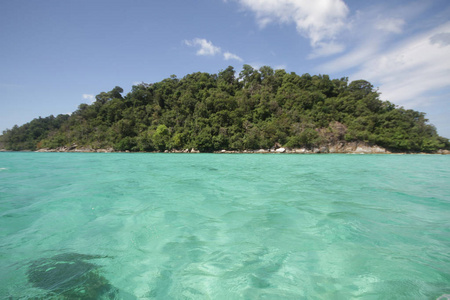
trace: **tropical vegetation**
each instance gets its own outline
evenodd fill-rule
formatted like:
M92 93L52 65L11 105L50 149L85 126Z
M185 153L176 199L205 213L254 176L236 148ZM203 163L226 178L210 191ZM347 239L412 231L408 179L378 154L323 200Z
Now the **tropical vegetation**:
M111 91L99 93L92 104L82 104L70 115L61 115L35 119L28 123L4 131L1 140L7 150L35 150L41 148L54 148L73 145L94 148L112 148L118 151L160 151L178 149L197 149L203 152L210 152L223 149L234 150L266 149L278 145L290 148L310 148L339 143L358 141L387 148L393 151L429 152L450 148L449 140L438 135L434 126L428 123L424 113L399 107L388 101L380 101L380 94L369 81L359 80L348 82L348 78L330 79L328 75L295 74L265 66L257 69L245 64L238 76L232 66L215 74L200 72L189 74L180 79L173 75L159 82L135 84L129 94L123 95L123 88L115 86Z

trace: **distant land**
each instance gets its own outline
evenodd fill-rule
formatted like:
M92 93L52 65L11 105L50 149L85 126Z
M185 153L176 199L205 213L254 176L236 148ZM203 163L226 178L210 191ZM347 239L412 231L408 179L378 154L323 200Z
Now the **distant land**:
M111 91L98 94L92 104L82 104L72 114L36 118L28 123L5 130L0 137L0 149L12 151L82 151L91 152L120 151L143 152L258 152L325 153L397 153L449 153L450 141L438 135L435 127L428 123L424 113L404 108L380 99L380 95L368 81L362 80L348 82L348 78L330 79L328 75L295 74L265 66L257 69L245 64L238 76L232 66L215 74L196 72L179 79L175 75L156 83L143 83L133 86L131 92L123 96L123 89L116 86Z

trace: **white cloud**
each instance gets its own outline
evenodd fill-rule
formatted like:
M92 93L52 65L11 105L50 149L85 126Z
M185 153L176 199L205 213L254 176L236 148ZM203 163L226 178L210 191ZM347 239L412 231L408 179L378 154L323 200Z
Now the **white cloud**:
M450 45L450 32L440 32L442 33L438 33L430 37L430 42L433 44L437 44L440 46L446 46Z
M450 77L450 45L444 46L440 43L433 43L433 37L438 36L443 33L450 31L450 21L434 29L424 33L419 34L401 42L391 49L372 54L360 67L358 71L351 76L352 79L358 79L363 78L379 84L383 99L412 108L426 106L430 98L428 96L437 90L449 87Z
M418 1L406 6L396 6L388 4L373 5L362 11L356 11L349 19L348 34L339 36L339 42L345 43L349 50L334 58L323 62L315 68L315 72L337 76L349 76L350 81L354 80L363 79L370 81L374 86L378 87L381 94L380 98L405 107L429 112L430 121L439 127L442 135L450 136L450 125L443 123L439 116L440 112L449 110L448 97L450 90L450 24L447 17L445 23L438 23L440 19L422 18L425 12L429 12L430 6L422 1ZM309 58L319 57L320 52L318 46ZM439 106L439 113L434 109Z
M386 31L386 32L397 33L397 34L402 33L405 22L403 19L397 18L387 18L383 19L379 19L375 25L375 29Z
M324 63L318 67L320 72L330 73L339 72L345 71L361 65L370 60L372 56L376 55L377 51L379 51L380 46L380 42L377 40L370 41L364 41L357 47L351 51L346 53L335 59L328 62Z
M237 60L241 62L244 60L238 56L234 54L229 52L226 52L222 55L224 55L224 59L227 60Z
M192 40L185 40L184 43L189 46L194 47L199 47L196 54L202 56L214 56L217 54L221 54L223 53L223 58L226 60L236 60L243 63L243 59L237 55L228 51L222 52L221 48L212 44L212 42L205 39L197 38L196 38Z
M83 99L91 101L89 102L92 103L95 101L95 96L90 94L83 94L82 97Z
M286 65L276 65L274 68L274 70L286 70L287 66L286 68Z
M341 43L337 43L333 42L326 43L320 42L310 55L307 58L312 59L320 57L328 56L339 53L343 52L345 50L345 46Z
M333 40L342 29L346 27L346 20L349 10L346 4L341 0L242 0L238 0L243 7L255 12L257 20L260 26L264 27L271 23L295 24L298 32L310 39L310 43L314 47L320 46L320 42Z
M185 44L189 46L196 47L200 47L197 51L197 55L203 56L207 55L208 56L213 56L217 54L221 53L221 51L220 47L214 46L211 42L204 39L196 38L192 40L185 40Z
M407 6L390 6L385 4L370 6L366 9L362 11L358 10L349 19L348 34L341 36L340 42L347 44L347 47L353 45L354 47L337 58L319 65L320 72L340 72L354 68L360 68L369 61L373 60L382 53L386 53L390 49L392 49L392 44L398 43L404 39L404 36L398 34L403 33L403 27L407 24L405 20L416 20L418 15L422 15L427 8L421 1ZM315 53L321 53L319 47L309 57L321 57Z

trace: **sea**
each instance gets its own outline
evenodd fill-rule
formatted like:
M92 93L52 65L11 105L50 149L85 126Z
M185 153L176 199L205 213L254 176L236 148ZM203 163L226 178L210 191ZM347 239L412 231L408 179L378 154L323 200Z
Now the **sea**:
M440 299L450 299L450 155L297 154L76 153L0 152L0 299Z

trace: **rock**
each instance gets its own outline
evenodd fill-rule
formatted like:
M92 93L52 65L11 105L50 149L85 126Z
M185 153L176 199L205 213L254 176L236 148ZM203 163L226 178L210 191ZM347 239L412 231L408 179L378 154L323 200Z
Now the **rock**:
M329 124L329 127L332 129L333 133L337 134L339 139L343 139L347 131L347 127L343 124L337 121L333 122Z
M43 298L54 298L56 294L60 299L96 299L110 298L119 299L119 290L110 283L98 271L100 267L89 260L104 258L104 256L79 254L77 253L64 253L48 258L42 258L31 262L26 273L29 283L34 287L47 292Z
M383 153L387 153L385 149L381 147L377 146L372 146L366 145L362 144L364 145L358 145L356 149L355 148L354 153L365 154L372 154Z
M299 149L294 149L294 152L297 153L302 153L302 154L306 153L306 149L305 148L301 148Z
M274 151L278 153L282 153L286 152L286 149L282 147L278 148Z
M370 148L359 146L355 149L355 151L353 152L358 153L368 153L372 152L370 150Z
M366 143L351 142L345 143L347 142L339 142L337 143L331 143L326 146L315 147L311 149L303 148L297 148L289 150L286 149L286 152L291 153L311 154L326 153L356 153L363 154L368 153L366 154L379 153L391 153L382 147L374 145L373 146Z
M441 149L436 152L438 154L443 154L447 155L450 154L450 150Z
M388 153L388 151L384 148L377 146L372 146L373 153Z
M115 151L111 148L107 148L109 149L99 149L95 150L95 152L100 153L110 153Z
M321 146L319 150L320 152L321 153L329 153L329 151L328 147L324 146L322 146L322 148Z
M61 147L56 148L56 152L67 152L67 147L63 146Z

